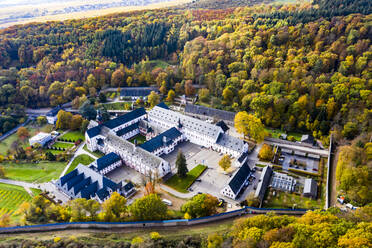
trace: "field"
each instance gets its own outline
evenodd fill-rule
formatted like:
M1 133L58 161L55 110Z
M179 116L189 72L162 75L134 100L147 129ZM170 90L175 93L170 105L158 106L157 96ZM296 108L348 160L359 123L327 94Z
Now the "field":
M11 217L15 215L19 207L23 202L32 200L31 199L31 197L23 187L12 185L0 183L0 216L7 214L11 216Z
M29 144L28 139L24 140L24 142L19 139L16 133L15 133L11 135L4 140L0 142L0 154L2 155L6 155L7 151L9 150L11 146L14 141L18 141L21 142L23 148L25 148L29 146ZM35 135L37 133L41 131L46 132L50 132L52 128L52 126L48 124L41 127L37 127L29 124L25 127L28 129L30 136L31 137Z
M67 140L71 142L74 142L80 139L83 140L85 140L85 138L84 134L79 131L71 131L67 133L60 137L59 138L64 140L67 141Z
M40 183L45 182L49 182L50 180L59 178L60 175L65 167L66 163L64 162L42 162L40 163L22 163L18 164L14 163L5 163L1 164L5 170L5 177L9 179L21 181Z
M70 165L66 173L67 174L75 169L79 163L83 164L84 165L88 165L94 161L95 159L85 154L81 154L76 157Z
M67 150L73 147L74 145L75 144L67 143L57 142L53 144L52 147L59 149L65 149Z
M98 158L99 158L105 155L105 154L99 151L92 152L88 150L86 143L83 148L84 150Z
M169 180L164 183L169 186L182 193L188 193L187 189L191 186L194 181L202 174L207 167L203 165L200 164L187 173L187 175L185 178L181 178L176 174L172 176Z
M137 140L137 144L139 145L145 143L146 141L146 137L142 135L136 135L136 136L132 138L129 140L128 141L134 144L134 140Z

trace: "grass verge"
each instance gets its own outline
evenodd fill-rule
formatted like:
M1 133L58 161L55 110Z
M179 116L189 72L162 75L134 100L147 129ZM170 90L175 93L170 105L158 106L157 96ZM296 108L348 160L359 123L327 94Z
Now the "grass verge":
M99 158L105 155L105 154L99 151L92 152L88 149L86 143L83 148L84 150L98 158Z
M67 174L75 169L79 163L84 165L88 165L94 161L95 159L91 157L90 156L85 154L80 154L82 155L79 155L73 160L65 174Z

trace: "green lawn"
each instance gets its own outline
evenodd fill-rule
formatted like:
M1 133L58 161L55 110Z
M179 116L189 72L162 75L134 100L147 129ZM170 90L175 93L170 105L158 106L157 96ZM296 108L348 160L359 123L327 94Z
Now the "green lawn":
M66 150L71 148L75 145L70 143L55 142L52 146L53 147L57 148L66 149Z
M64 151L59 150L47 149L43 151L47 152L51 152L53 155L57 155L63 153Z
M279 129L277 129L265 128L266 131L271 134L271 137L275 138L279 138L280 134L285 133L286 133L286 132ZM293 136L294 137L296 141L300 141L302 136L302 134L301 133L291 132L287 132L288 137L289 136Z
M65 141L67 140L71 140L69 141L74 142L80 139L83 140L85 140L85 138L84 134L79 131L69 131L69 132L58 138L65 140Z
M138 134L140 135L137 135L129 140L128 141L134 144L134 140L137 140L137 144L139 145L145 143L146 141L146 137L142 135Z
M31 197L28 193L23 187L12 185L0 183L0 216L7 214L13 217L18 214L16 212L21 204L26 201L30 201Z
M38 195L43 192L42 191L42 190L35 188L30 188L30 189L32 192L34 196Z
M292 208L296 203L296 208L315 209L322 209L324 204L321 199L315 200L312 199L304 196L292 193L283 192L276 190L276 194L277 195L273 196L272 190L271 190L267 192L266 193L265 199L263 203L263 207L266 208Z
M60 175L65 167L66 163L64 162L41 162L39 163L22 163L18 164L14 163L5 163L1 164L5 170L5 177L9 179L17 180L21 181L41 183L50 181L50 180L59 178Z
M169 180L165 182L166 185L182 193L188 193L187 189L191 186L194 181L202 174L207 167L203 165L200 164L187 173L187 175L185 178L181 178L176 174L172 176Z
M77 156L70 165L68 169L65 174L67 174L75 169L79 163L84 165L88 165L94 161L95 159L91 157L90 156L85 154L80 154L82 155Z
M17 140L21 143L22 147L25 148L29 146L28 138L23 141L19 139L16 133L14 133L4 140L0 142L0 154L2 155L6 155L7 152L10 148L13 142ZM52 125L47 124L41 127L36 126L38 125L28 124L30 125L26 125L26 127L29 131L30 137L34 136L37 133L42 131L43 132L50 132L52 129Z
M87 147L86 143L83 148L83 149L96 157L99 158L105 155L105 154L99 151L92 152L90 151L89 150Z
M130 102L116 102L112 103L102 104L103 107L107 110L130 110L131 108L132 103Z

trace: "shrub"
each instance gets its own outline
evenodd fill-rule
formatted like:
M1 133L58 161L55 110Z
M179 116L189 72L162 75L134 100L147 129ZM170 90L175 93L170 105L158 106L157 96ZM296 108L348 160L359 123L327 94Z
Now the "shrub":
M57 242L61 241L61 237L55 237L54 239L54 243L59 243Z
M158 240L162 238L162 236L157 232L151 232L150 234L150 238L153 240Z
M134 237L131 242L132 245L137 245L143 243L144 241L141 237L137 236L138 237Z

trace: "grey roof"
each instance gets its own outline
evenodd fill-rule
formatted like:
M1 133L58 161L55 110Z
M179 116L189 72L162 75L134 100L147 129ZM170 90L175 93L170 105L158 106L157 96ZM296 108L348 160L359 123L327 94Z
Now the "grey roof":
M308 155L308 158L310 158L318 160L320 159L320 155L316 154L308 153L307 157Z
M96 162L97 162L97 166L98 170L101 170L109 166L114 163L115 163L121 159L120 156L119 156L113 152L112 152L105 155L100 158L98 158Z
M149 140L139 146L147 151L152 152L164 146L168 146L172 144L174 140L181 136L182 136L182 134L177 128L173 127Z
M152 91L159 92L158 87L123 87L120 94L121 97L143 97L148 96L151 92Z
M294 151L294 155L305 157L306 155L306 153L304 152L298 151Z
M301 139L301 143L302 142L310 144L314 144L315 140L313 136L311 135L302 135Z
M224 133L220 133L216 143L219 145L226 147L232 150L236 151L240 153L243 152L243 147L245 143L246 142L241 139L237 138Z
M138 146L136 146L130 142L119 137L111 133L110 132L105 140L105 143L112 146L116 149L122 150L133 155L133 157L137 156L138 160L139 158L143 164L152 168L157 168L165 161L161 158L145 150Z
M318 196L317 195L317 183L314 179L310 178L306 178L308 179L305 179L304 189L303 192L304 194L308 194L314 197Z
M229 185L231 189L234 193L236 196L240 191L245 181L250 175L251 174L251 170L248 164L249 163L244 163L235 174L230 181L228 185Z
M124 124L137 118L146 114L146 112L144 108L139 108L132 111L113 119L106 122L103 125L109 128L110 129L112 129L119 126Z
M190 117L174 111L157 106L155 106L150 112L149 110L148 116L153 118L163 120L161 121L167 122L176 127L178 126L180 121L183 127L192 130L201 134L202 135L206 135L216 140L222 131L221 127Z
M223 120L221 120L217 122L216 125L221 127L224 132L228 131L229 129L229 128Z
M258 197L261 202L264 198L266 191L267 187L269 186L271 177L273 172L272 168L270 166L266 166L262 171L262 172L259 183L258 184L255 193L255 197Z
M234 120L236 113L222 110L211 108L199 105L190 104L186 104L185 108L185 112L187 113L191 113L195 114L208 116L212 117L216 117L219 119L221 119L229 121L234 121Z
M69 191L72 187L75 197L80 192L82 197L88 199L97 195L102 201L107 196L109 188L113 191L121 187L121 184L117 184L90 168L84 165L79 164L76 169L64 176L59 179L62 186L66 183Z
M293 150L282 148L281 149L282 154L283 153L292 154L293 152Z

